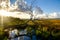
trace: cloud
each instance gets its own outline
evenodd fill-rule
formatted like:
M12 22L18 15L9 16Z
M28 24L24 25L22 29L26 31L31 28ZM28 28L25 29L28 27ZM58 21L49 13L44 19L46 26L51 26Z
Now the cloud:
M37 19L51 19L60 18L60 12L56 13L58 12L52 12L54 13L45 14L47 13L39 14L33 14L37 16L34 17Z
M56 12L52 13L51 12L48 16L48 18L57 18L58 16Z
M0 15L3 16L11 17L15 18L26 19L30 19L30 16L32 16L24 12L8 12L4 10L0 10Z
M33 13L38 14L43 14L43 11L40 7L36 6L33 11Z
M29 11L30 8L29 7L26 1L24 0L18 0L15 2L15 6L17 6L17 10L22 11Z
M34 16L31 18L35 19L42 19L43 17L43 19L56 18L60 18L60 12L56 13L58 12L48 13L50 14L43 13L43 9L42 11L41 8L37 6L33 8L35 9L31 10L30 7L31 6L28 6L27 2L25 0L18 0L14 3L16 4L10 4L12 5L8 4L10 5L8 8L8 12L6 6L7 5L6 2L1 2L0 7L1 5L2 9L0 9L0 15L5 16L17 18L24 19L30 19L31 17L31 14ZM2 6L3 4L3 8ZM6 8L6 9L5 10L5 8ZM32 11L32 12L31 13L31 11Z
M34 11L33 9L33 14L35 19L43 19L41 18L45 19L49 19L52 18L50 19L55 18L60 18L60 12L58 12L48 13L48 14L43 12L43 10L41 10L41 8L37 6L38 7L35 7Z
M0 7L1 5L2 8L0 10L0 16L3 15L1 16L6 16L11 17L23 19L30 19L31 14L30 16L29 12L24 12L27 11L28 7L25 1L23 0L18 0L14 3L16 4L12 4L10 5L9 3L10 7L9 5L7 10L7 7L4 6L8 6L7 5L6 1L1 1ZM3 6L2 7L2 5L3 5Z

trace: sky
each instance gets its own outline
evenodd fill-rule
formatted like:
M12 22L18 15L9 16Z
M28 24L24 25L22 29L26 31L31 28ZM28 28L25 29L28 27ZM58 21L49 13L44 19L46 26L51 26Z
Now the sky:
M60 0L35 0L33 3L33 8L35 6L39 6L43 11L45 13L49 13L56 12L60 12ZM26 0L27 4L30 5L32 1L33 0ZM13 1L15 0L11 0L11 3L13 3L17 0Z
M60 18L60 0L34 0L34 1L33 0L26 0L22 2L20 0L19 1L16 1L16 0L10 0L11 1L11 5L10 5L8 10L9 10L9 12L6 11L5 8L6 8L6 2L3 1L3 2L2 1L0 6L2 7L3 10L0 10L0 15L3 15L3 16L15 17L15 18L20 18L21 20L22 18L27 18L27 19L30 19L31 18L31 14L29 14L29 11L26 13L26 12L21 12L20 10L23 10L23 11L29 10L29 7L30 7L31 3L34 5L32 6L34 10L32 10L32 15L34 16L32 18L34 19L34 18L40 19L40 18ZM36 6L39 6L37 9L34 9L34 8L36 8ZM12 5L12 4L15 4L15 5ZM43 10L43 12L40 11ZM11 13L10 11L12 11ZM39 7L41 7L39 8ZM6 13L4 14L4 13ZM26 5L27 4L27 5ZM41 8L41 9L40 8Z

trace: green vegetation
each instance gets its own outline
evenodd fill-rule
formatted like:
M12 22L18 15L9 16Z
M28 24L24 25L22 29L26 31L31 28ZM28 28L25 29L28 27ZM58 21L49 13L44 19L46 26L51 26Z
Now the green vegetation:
M49 35L52 35L52 36L57 37L57 36L60 36L60 31L59 30L60 30L60 20L59 19L58 20L57 19L55 20L55 19L48 20L48 19L42 19L42 20L28 20L26 19L24 20L22 19L21 21L19 18L12 18L12 17L7 17L7 19L9 19L9 20L7 20L7 21L3 22L3 26L1 26L1 22L0 22L0 39L4 40L3 39L6 39L6 37L4 36L5 33L4 33L4 29L6 29L6 28L8 29L9 28L11 27L11 28L15 28L16 26L18 26L18 28L20 28L20 29L22 28L22 29L27 29L28 31L27 32L31 32L34 29L36 33L36 35L40 35L40 34L43 35L44 37L48 37ZM0 20L0 21L2 21Z

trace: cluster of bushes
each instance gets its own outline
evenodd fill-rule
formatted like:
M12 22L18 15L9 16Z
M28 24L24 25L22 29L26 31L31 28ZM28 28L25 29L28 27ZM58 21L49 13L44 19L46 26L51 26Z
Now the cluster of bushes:
M7 40L7 39L4 32L4 27L0 26L0 40Z
M46 38L46 39L51 36L54 40L55 39L59 37L60 35L60 31L58 30L51 30L46 27L42 27L40 26L36 28L31 26L28 26L24 29L27 29L27 34L29 31L32 35L32 30L34 30L37 37L39 37ZM0 39L2 40L6 40L7 38L5 37L7 36L3 34L5 34L2 27L0 29ZM20 27L20 29L21 29L21 28ZM59 31L59 32L58 33L58 31Z

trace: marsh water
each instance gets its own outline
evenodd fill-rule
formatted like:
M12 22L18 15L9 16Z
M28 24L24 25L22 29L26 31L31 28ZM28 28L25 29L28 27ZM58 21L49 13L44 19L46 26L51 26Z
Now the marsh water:
M14 38L15 34L13 31L11 34L8 34L12 37L8 40L36 40L37 39L36 36L35 31L32 31L32 36L31 33L28 33L28 35L26 30L20 30L19 32L19 36L15 37Z

